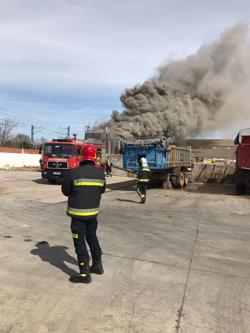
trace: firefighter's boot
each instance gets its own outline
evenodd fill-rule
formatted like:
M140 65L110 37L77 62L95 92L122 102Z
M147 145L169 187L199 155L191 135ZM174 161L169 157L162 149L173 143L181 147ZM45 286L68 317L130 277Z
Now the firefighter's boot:
M72 276L70 277L69 281L73 283L89 283L92 281L90 273L89 262L88 260L83 260L79 261L79 269L80 271L78 275Z
M142 197L141 200L140 204L141 202L141 204L145 204L146 200L146 197Z
M104 270L102 265L101 254L93 254L92 252L92 266L90 268L90 272L93 273L98 274L100 275L104 273Z

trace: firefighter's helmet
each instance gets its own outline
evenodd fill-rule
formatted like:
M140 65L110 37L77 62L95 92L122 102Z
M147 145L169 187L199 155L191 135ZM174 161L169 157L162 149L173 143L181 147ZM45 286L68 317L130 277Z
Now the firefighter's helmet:
M143 156L140 160L141 165L143 166L147 166L147 159L144 157Z
M97 159L96 152L96 147L95 149L94 145L90 144L85 144L82 149L82 160L85 161L91 161L96 162L96 157Z

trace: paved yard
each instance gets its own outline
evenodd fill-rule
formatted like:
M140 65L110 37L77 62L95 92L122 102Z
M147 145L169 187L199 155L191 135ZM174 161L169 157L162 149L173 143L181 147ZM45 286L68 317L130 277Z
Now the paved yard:
M108 180L110 190L103 195L102 206L98 233L104 253L103 257L105 274L101 276L92 275L93 281L88 285L72 285L68 280L70 274L78 269L69 227L69 218L65 215L66 199L61 193L59 185L50 185L40 179L40 173L27 171L0 171L0 260L1 264L0 277L0 333L64 333L68 332L151 333L209 333L213 332L238 333L250 333L250 197L235 197L232 187L219 185L191 185L185 190L175 190L153 189L149 191L147 204L141 206L130 179L114 177Z

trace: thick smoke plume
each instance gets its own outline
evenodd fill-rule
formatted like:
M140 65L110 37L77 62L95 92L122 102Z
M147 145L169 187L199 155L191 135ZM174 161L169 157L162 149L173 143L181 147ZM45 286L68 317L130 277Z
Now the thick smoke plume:
M218 41L202 46L196 54L192 55L181 61L173 61L160 67L155 77L131 89L127 89L120 98L126 110L122 112L113 111L111 119L105 125L110 127L119 135L126 137L152 137L162 135L170 137L175 141L212 130L225 128L241 116L249 116L250 113L247 108L250 103L250 49L247 41L248 29L245 24L237 24L231 29L223 33Z

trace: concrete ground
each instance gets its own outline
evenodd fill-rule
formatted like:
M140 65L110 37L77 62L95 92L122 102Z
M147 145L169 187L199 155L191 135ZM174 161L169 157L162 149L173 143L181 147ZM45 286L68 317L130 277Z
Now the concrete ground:
M151 333L209 333L213 332L240 333L250 332L250 197L235 197L231 185L196 185L190 184L186 190L175 190L153 189L148 191L148 199L145 205L138 204L138 199L130 179L115 177L108 179L110 190L103 195L98 234L104 253L103 257L105 274L101 276L93 275L93 282L88 285L75 285L68 281L69 276L78 270L69 227L69 218L65 215L66 199L61 193L59 185L50 185L40 179L40 173L27 171L0 171L0 263L0 333L64 333L68 332Z

